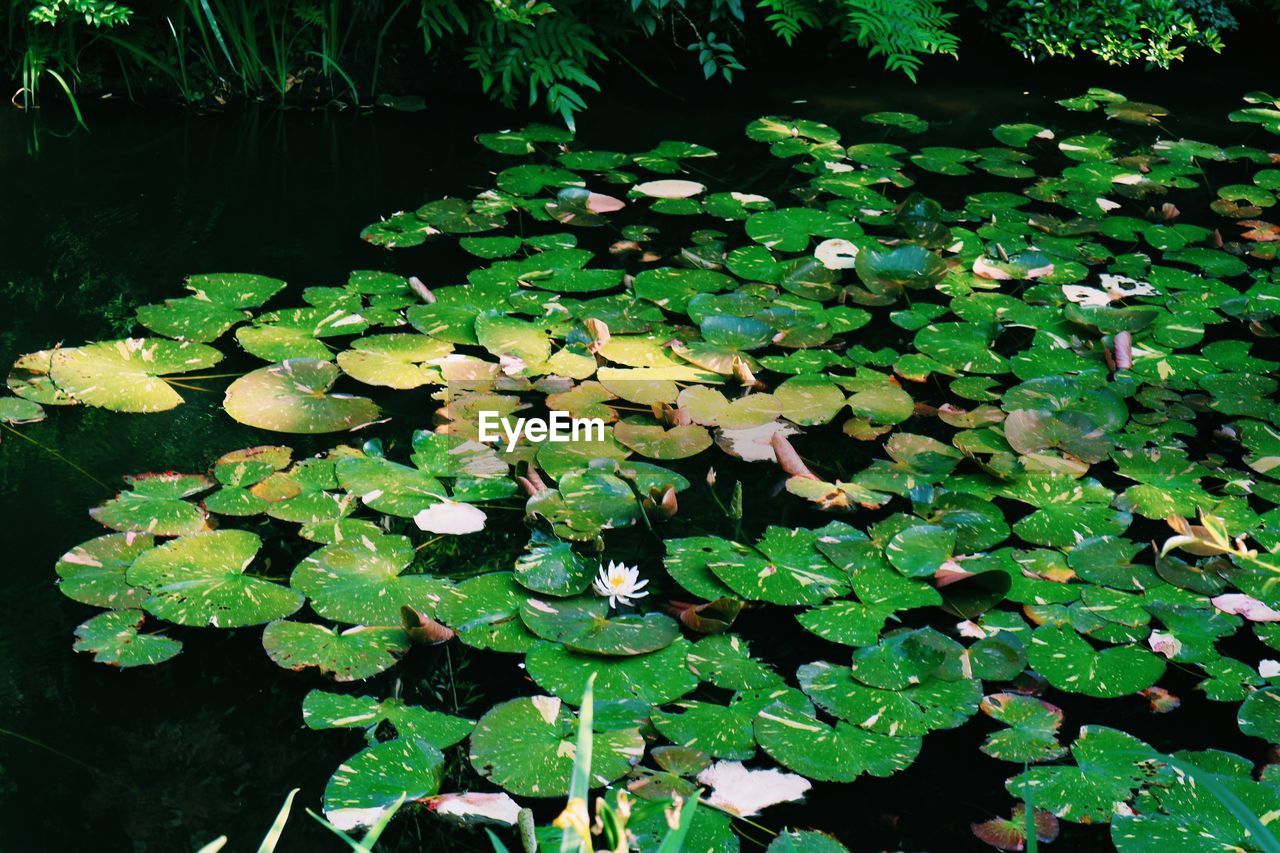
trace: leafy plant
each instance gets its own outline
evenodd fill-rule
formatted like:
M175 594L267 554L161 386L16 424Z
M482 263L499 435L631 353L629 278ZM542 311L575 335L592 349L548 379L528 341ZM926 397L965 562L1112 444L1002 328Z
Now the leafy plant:
M599 68L610 59L620 59L646 80L650 79L628 50L636 39L682 46L706 79L732 80L747 70L747 54L806 42L805 50L832 51L841 41L884 61L885 68L914 80L928 56L958 56L960 41L953 29L959 13L940 0L761 0L753 5L734 0L640 0L607 8L580 0L498 0L483 4L454 0L402 0L388 6L283 0L185 0L171 8L142 5L138 10L106 0L12 0L5 47L29 107L46 77L66 93L78 115L77 87L95 78L120 74L129 93L175 88L185 101L225 103L232 98L372 102L398 109L422 109L422 77L401 79L385 92L387 58L404 67L416 51L426 57L427 67L444 68L457 57L478 75L481 91L504 106L541 104L570 128L599 86ZM1105 3L983 0L971 9L1029 59L1091 55L1111 64L1144 63L1166 68L1190 47L1222 48L1221 34L1237 26L1229 10L1217 0L1109 0ZM750 38L757 29L773 33L775 45Z
M1004 10L1002 33L1013 47L1028 58L1072 57L1090 54L1109 64L1120 65L1136 62L1163 68L1180 59L1189 46L1204 46L1216 52L1223 48L1218 26L1226 21L1215 9L1208 18L1211 23L1202 23L1181 0L1109 0L1105 2L1043 2L1039 0L1011 0Z

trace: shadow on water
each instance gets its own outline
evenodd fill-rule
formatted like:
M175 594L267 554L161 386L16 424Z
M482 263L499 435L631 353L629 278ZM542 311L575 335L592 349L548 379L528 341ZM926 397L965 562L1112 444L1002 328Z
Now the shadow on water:
M517 123L509 115L471 102L441 104L422 114L246 111L203 115L104 104L88 111L92 132L70 134L55 111L38 119L39 151L32 154L32 123L14 111L0 111L0 361L59 343L118 337L131 332L133 307L174 295L188 272L245 270L284 278L295 288L341 282L351 269L380 268L449 284L458 274L426 249L389 254L360 242L358 231L377 216L481 185L490 162L470 139L476 132ZM185 653L168 665L121 672L70 652L71 630L92 611L59 595L52 566L64 550L102 532L84 511L111 492L47 452L6 432L0 438L0 536L6 554L0 577L0 727L21 737L0 734L0 850L183 850L228 833L234 850L254 849L288 789L301 785L300 804L315 806L330 771L360 746L359 735L316 734L302 728L298 704L319 678L279 670L261 652L259 629L185 634ZM689 139L721 150L715 173L739 185L769 181L762 151L736 162L745 123L760 114L787 113L826 120L852 137L878 138L857 120L865 111L913 110L938 124L932 144L988 145L990 125L1046 113L1052 100L1100 84L1174 109L1181 133L1221 141L1229 130L1223 119L1247 83L1217 84L1223 64L1177 71L1165 77L1011 67L1008 75L959 65L953 73L933 72L918 87L876 74L854 85L832 72L819 85L764 72L726 90L714 85L677 98L627 80L615 82L579 126L585 145L635 151L664 138ZM1000 785L1013 768L976 755L985 728L978 723L957 732L931 735L915 768L892 779L825 787L805 808L775 815L839 832L852 849L980 849L966 826L1008 808ZM174 411L142 418L93 410L51 411L48 421L24 430L107 484L132 471L200 469L222 452L263 439L219 414L220 382ZM1087 722L1140 726L1158 746L1214 734L1219 746L1235 731L1228 708L1205 704L1153 722L1139 700L1068 704L1068 730ZM488 849L476 835L440 836L429 821L408 820L388 834L387 849ZM281 850L329 849L321 832L298 808ZM481 683L508 670L476 656L467 678ZM1098 846L1102 836L1083 830L1072 850ZM509 534L519 534L518 514L503 513ZM973 778L955 778L955 767L975 768ZM797 650L797 664L823 653Z

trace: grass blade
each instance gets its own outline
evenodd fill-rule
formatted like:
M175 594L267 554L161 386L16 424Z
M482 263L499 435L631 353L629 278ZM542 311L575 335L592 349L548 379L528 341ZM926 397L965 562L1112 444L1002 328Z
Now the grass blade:
M290 815L290 811L295 797L300 789L295 787L288 794L281 809L259 847L257 853L273 853L283 833L286 824Z
M204 13L216 40L223 54L227 60L233 71L239 72L229 50L210 6L208 0L200 0L200 4L201 8Z
M88 129L76 99L68 83L58 72L51 68L46 68L45 72L55 79L64 92L72 108L78 124L87 131Z
M579 824L588 824L587 798L589 794L593 744L594 694L594 671L587 681L579 711L579 724L574 763L565 815L571 818L577 815L582 819L578 821L570 819L562 829L560 853L578 853L589 848L589 828ZM584 838L584 828L587 834Z

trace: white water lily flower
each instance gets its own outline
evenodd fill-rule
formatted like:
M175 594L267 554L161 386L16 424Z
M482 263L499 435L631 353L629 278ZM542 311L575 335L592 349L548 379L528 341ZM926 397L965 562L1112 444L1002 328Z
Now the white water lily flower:
M644 598L649 593L640 591L648 584L647 580L639 580L638 567L628 567L624 564L611 561L607 568L602 566L597 577L593 582L593 588L597 595L608 598L610 607L632 604L632 599Z
M476 507L466 503L445 499L440 502L418 512L414 517L414 521L419 529L439 534L458 535L477 532L484 528L487 517L483 511Z

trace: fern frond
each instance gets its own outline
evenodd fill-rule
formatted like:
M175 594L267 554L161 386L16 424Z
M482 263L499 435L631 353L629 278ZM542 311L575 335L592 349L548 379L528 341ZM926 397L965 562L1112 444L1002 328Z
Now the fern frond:
M470 21L457 0L422 0L419 21L419 26L423 35L425 52L430 53L435 42L445 37L459 33L468 34L470 27Z
M948 29L955 14L943 11L940 0L838 0L843 10L846 40L855 42L872 56L884 56L887 69L901 72L914 81L916 71L922 64L921 55L939 54L956 55L960 40Z
M525 94L531 106L541 100L551 112L558 115L571 130L574 126L574 115L586 107L580 91L584 89L599 91L599 85L589 74L590 65L605 58L603 50L596 44L594 31L581 21L562 13L540 15L529 25L487 18L476 27L475 43L466 53L466 63L480 74L483 91L504 105L511 106L520 94Z
M803 29L816 27L819 21L819 10L815 0L758 0L758 8L769 11L765 19L774 34L790 46L793 40Z

